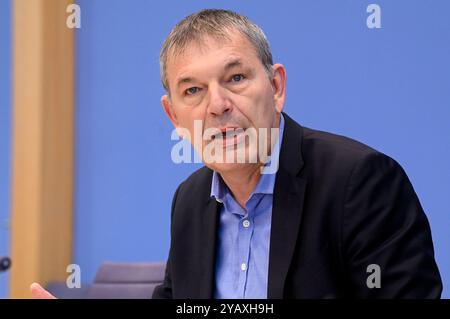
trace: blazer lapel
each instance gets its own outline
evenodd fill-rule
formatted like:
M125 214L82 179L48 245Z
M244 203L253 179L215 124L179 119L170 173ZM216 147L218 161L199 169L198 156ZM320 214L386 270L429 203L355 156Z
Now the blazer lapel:
M268 298L274 298L276 299L283 298L283 293L286 277L298 238L298 233L301 221L305 188L306 182L302 179L296 180L284 170L279 172L276 183L273 202L270 246L268 284Z
M285 282L292 258L298 239L298 235L302 217L306 180L298 176L303 166L303 161L301 152L302 134L302 128L285 114L283 113L285 120L285 127L280 155L280 164L276 179L274 190L269 260L268 289L268 298L278 299L283 297Z
M221 205L213 198L209 198L207 201L202 221L202 229L200 237L200 244L196 247L201 247L200 256L200 264L198 276L200 280L196 280L195 283L198 287L198 291L199 293L198 298L205 299L209 299L214 297L213 295L215 283L215 266L216 244L216 236L218 219Z

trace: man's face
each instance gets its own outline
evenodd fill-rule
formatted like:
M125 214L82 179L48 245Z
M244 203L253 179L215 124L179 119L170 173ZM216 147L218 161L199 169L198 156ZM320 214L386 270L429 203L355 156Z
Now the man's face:
M230 40L218 41L212 38L206 38L201 45L194 43L188 46L181 55L169 57L166 67L170 96L162 96L162 102L165 111L176 128L188 130L190 137L190 141L198 153L201 143L202 150L206 152L208 145L222 149L225 160L216 162L204 161L207 166L219 172L223 172L239 168L245 165L261 165L248 163L251 153L255 151L254 147L250 147L249 138L241 138L243 134L225 134L233 129L237 133L252 127L259 137L262 128L268 130L267 136L270 140L270 129L279 127L280 114L284 104L285 94L285 71L282 65L277 64L273 66L272 74L268 74L251 43L238 32L230 32ZM236 153L238 148L245 148L246 164L226 161L225 156L231 152ZM196 120L202 121L203 137L200 143L194 142L194 124ZM268 146L269 151L273 140Z

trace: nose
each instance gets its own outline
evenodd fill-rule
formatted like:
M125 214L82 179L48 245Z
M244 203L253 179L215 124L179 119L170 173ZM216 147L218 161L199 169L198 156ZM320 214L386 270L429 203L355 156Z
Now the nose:
M232 111L232 103L230 99L226 90L219 85L211 85L209 88L210 101L208 107L208 113L213 116L221 116Z

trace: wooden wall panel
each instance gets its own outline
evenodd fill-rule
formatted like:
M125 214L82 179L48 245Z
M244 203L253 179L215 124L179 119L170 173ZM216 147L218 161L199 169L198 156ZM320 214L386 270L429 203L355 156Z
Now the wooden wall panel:
M14 298L30 297L29 286L34 281L44 284L53 280L65 280L67 276L66 269L72 258L73 161L74 95L74 32L66 26L66 7L73 1L65 0L13 0L13 100L12 201L11 228L11 252L12 264L10 282L10 296Z

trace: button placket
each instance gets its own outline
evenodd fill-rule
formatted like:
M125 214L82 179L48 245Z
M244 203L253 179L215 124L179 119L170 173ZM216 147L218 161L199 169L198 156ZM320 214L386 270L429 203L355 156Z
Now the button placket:
M249 263L250 251L252 232L252 223L248 216L239 221L239 233L238 237L239 243L238 242L239 248L239 291L242 298L246 297L245 296L245 291L247 282L249 267ZM245 223L248 227L245 227L244 222L246 221L249 223Z

